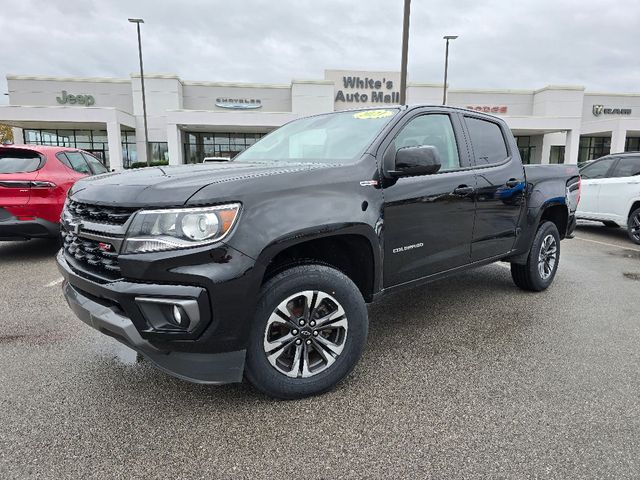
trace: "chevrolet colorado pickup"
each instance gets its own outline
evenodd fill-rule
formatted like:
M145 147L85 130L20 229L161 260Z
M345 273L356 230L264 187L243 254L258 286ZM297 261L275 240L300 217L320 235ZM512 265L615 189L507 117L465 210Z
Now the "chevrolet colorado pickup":
M497 261L510 262L513 282L524 290L541 291L551 285L559 265L560 240L572 234L581 181L575 165L523 166L514 137L502 119L462 109L430 106L407 106L328 113L295 120L266 136L228 163L151 168L86 178L73 185L62 215L63 247L57 257L67 303L82 321L136 350L159 368L179 378L202 383L240 382L244 376L261 391L278 398L297 398L327 391L352 371L366 343L368 324L366 304L386 294Z

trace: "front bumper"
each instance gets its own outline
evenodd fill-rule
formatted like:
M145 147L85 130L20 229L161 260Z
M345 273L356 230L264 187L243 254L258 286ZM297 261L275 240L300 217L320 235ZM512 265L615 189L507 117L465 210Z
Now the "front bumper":
M101 332L112 337L141 354L160 369L173 376L193 382L216 384L238 382L242 380L246 349L238 349L213 353L216 349L202 348L200 338L192 340L178 338L174 340L170 339L171 335L146 330L141 324L141 319L126 314L137 309L131 302L138 296L165 296L169 291L173 297L182 296L197 299L203 312L207 310L208 299L205 290L199 287L180 285L159 285L130 282L122 280L106 284L97 283L74 272L61 250L57 257L58 267L64 279L63 292L70 307L83 322ZM189 348L200 344L200 348Z
M0 241L26 240L36 238L57 238L60 233L60 228L58 223L54 223L40 218L35 218L32 220L19 220L13 216L0 216Z

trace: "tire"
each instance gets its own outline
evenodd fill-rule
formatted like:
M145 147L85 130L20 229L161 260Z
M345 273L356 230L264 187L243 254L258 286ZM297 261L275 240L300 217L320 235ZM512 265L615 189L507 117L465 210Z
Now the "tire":
M553 281L559 264L560 256L560 240L557 228L554 223L548 221L541 224L538 229L535 236L529 253L527 257L527 261L525 265L511 263L511 274L515 285L524 290L533 291L542 291L549 287Z
M627 232L630 239L633 242L640 245L640 207L630 213L627 223Z
M298 266L285 270L266 282L262 289L250 335L245 368L245 376L254 387L269 396L284 399L294 399L320 394L330 390L350 373L358 362L366 342L368 331L368 319L366 306L360 290L346 275L328 266L314 264Z
M619 228L619 226L617 223L610 221L602 221L605 227L610 228Z

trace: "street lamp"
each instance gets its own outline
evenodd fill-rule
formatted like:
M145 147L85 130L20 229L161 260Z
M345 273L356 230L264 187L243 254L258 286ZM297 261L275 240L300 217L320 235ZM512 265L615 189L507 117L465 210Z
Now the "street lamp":
M403 105L406 103L406 80L407 74L408 52L409 29L410 23L410 6L411 0L404 0L403 36L402 43L401 71L400 84L400 104Z
M140 24L145 22L144 20L139 18L129 18L128 21L136 24L137 31L139 58L141 83L143 110L145 141L145 149L147 166L150 166L151 162L151 157L149 149L147 115L146 104L145 87L143 65L141 39Z
M442 38L446 40L445 59L444 79L443 98L443 105L446 105L447 95L447 87L448 65L449 45L449 41L457 39L459 37L456 35L447 35Z

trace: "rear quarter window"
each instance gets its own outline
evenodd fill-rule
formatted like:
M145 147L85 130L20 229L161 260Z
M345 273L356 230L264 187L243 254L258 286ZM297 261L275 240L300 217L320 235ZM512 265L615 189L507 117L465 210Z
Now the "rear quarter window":
M36 171L44 165L44 162L41 156L35 152L15 150L9 150L7 151L0 152L0 174L21 173L26 173Z
M618 162L617 166L615 168L612 177L628 177L640 175L640 156L636 156L634 157L621 157Z

